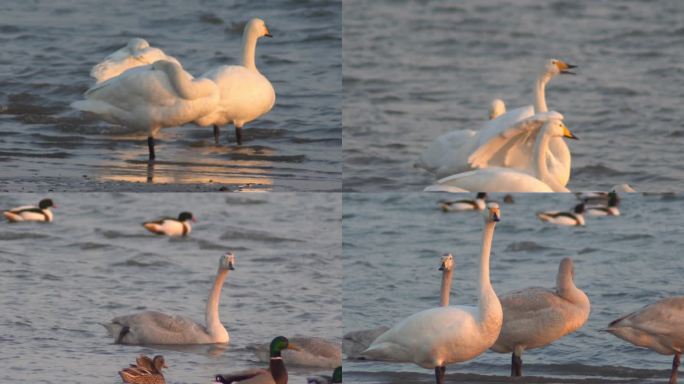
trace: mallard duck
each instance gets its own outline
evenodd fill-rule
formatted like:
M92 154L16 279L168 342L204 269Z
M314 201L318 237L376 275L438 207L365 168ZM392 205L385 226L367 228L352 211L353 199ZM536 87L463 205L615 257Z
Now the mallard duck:
M52 222L53 218L53 215L50 209L52 207L57 207L50 198L39 201L39 206L24 206L13 208L2 213L9 222L23 222L27 221L44 222Z
M270 360L268 369L262 369L258 368L245 370L229 374L219 374L215 376L215 382L227 384L237 383L246 384L287 384L288 380L288 374L281 355L282 351L288 349L299 350L299 348L293 344L284 336L278 336L271 341L270 348Z
M191 212L181 212L177 219L171 218L164 218L154 221L144 222L142 225L149 231L156 234L174 237L188 235L191 231L191 226L190 222L195 222L196 220Z
M165 384L165 380L162 372L162 368L168 368L162 355L158 355L151 359L144 355L140 355L136 360L136 364L131 364L130 367L123 369L119 373L124 383L139 384Z
M336 368L331 376L323 375L317 376L307 377L307 384L329 384L342 383L342 367L340 366Z

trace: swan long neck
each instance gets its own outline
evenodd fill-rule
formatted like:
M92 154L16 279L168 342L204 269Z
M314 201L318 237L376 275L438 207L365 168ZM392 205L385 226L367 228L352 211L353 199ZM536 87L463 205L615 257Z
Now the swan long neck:
M485 311L486 305L492 294L496 297L490 279L490 260L491 246L495 227L495 223L487 221L485 225L482 240L482 249L479 270L479 282L478 280L479 295L478 306L482 314Z
M242 65L247 68L254 71L258 72L255 63L255 56L256 48L258 37L256 33L252 33L250 30L246 30L243 35L243 40Z
M444 307L449 305L451 287L452 283L452 278L453 270L444 270L442 274L441 292L440 301L440 306Z
M169 65L165 71L171 84L177 93L183 98L188 100L192 100L208 96L217 88L210 79L193 79L185 73L185 72L179 65Z
M219 318L219 302L223 284L228 275L228 269L219 269L212 288L209 295L206 308L206 326L209 333L213 336L219 335L221 333L227 333Z
M546 85L551 78L551 75L547 72L543 72L539 77L536 82L535 91L535 106L534 104L535 113L539 113L548 112L545 97L545 89Z
M559 183L554 176L549 173L547 162L547 152L549 149L549 144L551 137L548 133L548 131L552 122L548 122L541 128L541 132L537 136L534 148L535 159L534 160L534 166L537 178L548 185L554 192L570 192L567 188Z
M589 306L589 300L585 293L574 285L573 275L570 271L565 273L559 273L557 276L557 293L562 297L575 304L582 306Z

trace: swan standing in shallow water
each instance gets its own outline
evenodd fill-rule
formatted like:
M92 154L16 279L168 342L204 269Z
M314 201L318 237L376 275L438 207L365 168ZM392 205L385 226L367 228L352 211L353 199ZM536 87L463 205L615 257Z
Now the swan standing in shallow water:
M165 54L161 49L157 48L151 47L147 41L141 38L131 38L126 46L114 52L108 56L101 62L93 67L90 73L91 77L96 78L96 83L100 83L109 79L117 76L128 69L144 65L152 64L159 60L163 60L172 62L180 66L182 66L178 60L171 56Z
M190 122L215 110L219 99L219 90L216 84L208 79L194 79L177 64L167 61L158 61L153 64L132 68L115 77L91 87L85 94L86 99L71 103L73 108L83 111L93 113L107 122L132 127L139 130L148 130L148 140L149 160L155 160L154 137L161 128L179 126Z
M375 341L378 337L390 328L382 326L374 329L350 332L344 335L343 340L343 348L346 355L350 358L356 358ZM453 257L450 253L442 255L439 271L442 271L442 275L440 293L440 306L445 307L449 306L452 281L453 270L455 266L455 262Z
M201 126L213 126L216 145L219 141L219 125L233 124L235 128L236 140L238 145L242 145L242 136L241 129L246 124L269 112L275 104L275 91L269 80L259 72L255 64L255 55L257 40L261 37L272 37L264 21L256 18L249 21L245 27L242 40L243 48L241 65L221 66L205 73L200 77L209 79L218 85L220 92L220 98L217 108L210 113L199 117L195 123Z
M502 324L503 313L499 300L490 282L489 263L491 246L496 222L498 222L500 214L498 204L491 203L485 214L485 224L483 234L478 286L479 293L478 306L453 306L434 308L419 312L404 319L376 339L373 343L362 355L370 359L406 362L412 362L424 368L434 368L437 384L443 384L447 364L471 360L483 353L493 345L499 334Z
M157 344L204 344L229 343L229 333L220 321L218 307L222 286L230 270L234 270L235 256L229 252L222 256L219 260L219 265L217 274L207 302L206 311L206 326L201 325L186 317L175 315L169 315L154 311L148 311L114 318L110 323L103 324L116 343L136 345Z
M419 166L425 169L439 177L443 177L470 170L471 168L468 158L473 152L493 138L500 134L512 125L535 114L548 112L545 97L545 86L555 76L561 74L575 74L568 70L576 67L560 60L550 59L546 63L536 82L534 106L521 107L502 114L496 118L485 123L478 131L468 130L460 130L447 133L435 139L421 155ZM567 185L570 176L571 156L566 143L561 139L553 139L550 143L549 152L547 158L549 171L563 186ZM503 149L511 152L507 157L500 157L489 165L507 167L530 171L525 156L526 147L524 142L511 142Z
M584 325L589 317L590 309L590 301L584 292L576 287L573 280L574 274L573 262L569 256L561 261L558 271L555 289L550 289L534 287L524 289L499 296L500 301L503 308L503 325L497 341L491 348L494 352L503 353L512 353L511 376L522 376L522 353L526 350L545 346L566 335L575 331Z
M580 203L575 206L572 212L549 211L543 212L538 212L537 217L542 221L547 222L558 225L567 226L584 226L585 222L583 214L585 210L585 203Z
M611 322L607 331L618 337L635 345L649 349L664 355L674 355L671 374L669 384L676 384L681 354L684 347L684 295L661 300Z
M437 185L453 187L470 191L499 192L568 192L567 188L559 182L554 175L549 172L547 159L549 142L554 138L565 138L577 139L562 122L563 116L556 112L548 112L535 115L512 126L498 136L479 148L470 156L469 160L472 166L479 169L450 176L437 181ZM527 141L531 137L535 137L533 155L525 160L533 171L532 173L505 167L490 167L491 163L496 163L502 154L500 149L506 147L511 140ZM504 158L510 154L510 149L507 153L503 153ZM435 186L429 186L425 190L432 190Z
M279 336L274 338L270 345L270 360L268 370L262 369L251 369L229 374L215 375L215 382L227 384L243 383L246 384L287 384L288 380L288 373L282 358L282 351L289 349L297 350L299 347L292 343L284 336Z
M37 206L24 206L13 208L3 212L3 214L10 223L31 221L38 222L53 222L53 214L51 211L50 207L57 207L51 199L42 199Z

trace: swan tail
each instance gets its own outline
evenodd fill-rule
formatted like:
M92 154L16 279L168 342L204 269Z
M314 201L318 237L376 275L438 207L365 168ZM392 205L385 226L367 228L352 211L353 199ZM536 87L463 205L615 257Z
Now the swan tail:
M6 211L4 212L3 213L4 217L10 222L16 222L23 221L23 220L20 215L7 211Z
M74 102L69 105L73 108L81 111L88 112L100 115L104 115L109 114L113 107L109 104L101 101L93 100L79 100Z
M382 342L377 344L372 345L360 354L358 358L370 360L393 361L413 361L410 357L410 353L400 346L394 343L386 342Z

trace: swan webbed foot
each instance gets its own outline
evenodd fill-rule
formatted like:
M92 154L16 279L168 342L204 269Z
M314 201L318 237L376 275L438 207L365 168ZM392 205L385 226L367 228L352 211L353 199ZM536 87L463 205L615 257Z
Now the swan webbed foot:
M155 151L154 147L155 145L153 136L148 136L148 140L147 138L148 143L149 155L149 159L150 161L154 161L156 156L155 155Z
M242 145L242 130L241 132L242 127L240 127L236 126L235 129L236 140L238 145Z
M670 379L669 384L677 384L678 369L680 365L680 355L679 353L675 353L673 360L672 366L672 370Z
M154 165L155 165L154 161L150 160L147 165L147 180L146 178L147 183L153 183L154 173Z
M511 376L514 377L518 377L522 376L522 358L514 353L512 353L511 370Z
M435 374L436 384L444 384L444 382L446 367L444 366L439 366L435 367Z
M220 130L218 126L217 125L213 125L213 132L216 146L217 145L219 145L219 138Z

